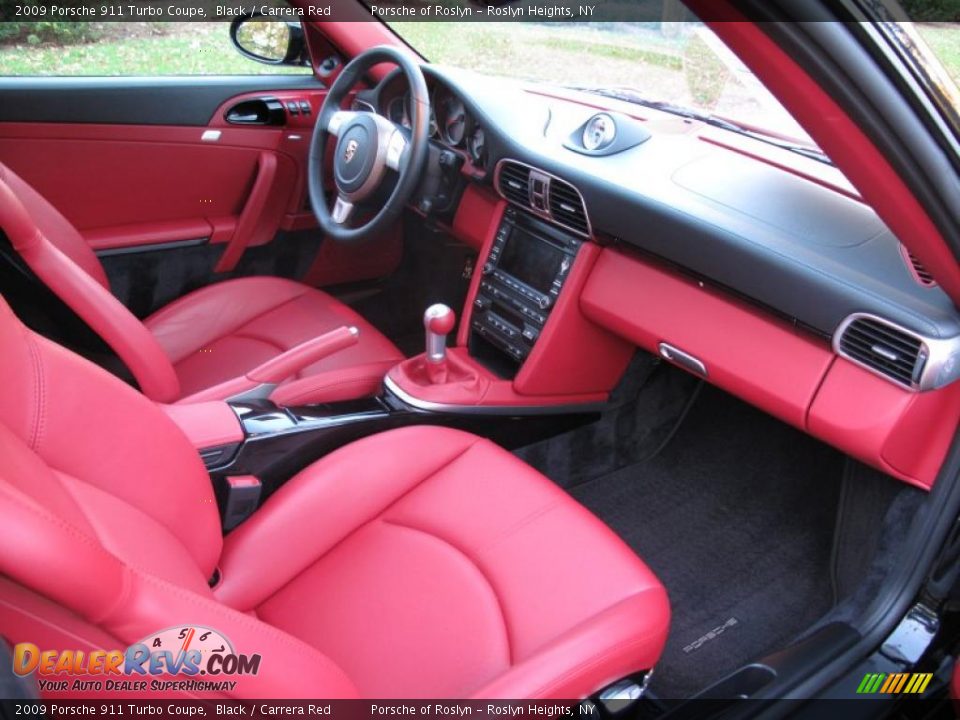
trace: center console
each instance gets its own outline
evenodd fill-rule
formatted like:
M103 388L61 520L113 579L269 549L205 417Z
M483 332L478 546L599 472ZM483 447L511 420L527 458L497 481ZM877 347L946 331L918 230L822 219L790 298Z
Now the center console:
M482 272L483 276L473 303L469 341L470 354L491 370L504 377L513 378L532 350L556 304L581 245L582 241L572 235L510 207L505 212L497 230Z
M310 462L357 438L406 425L427 423L465 429L512 449L595 420L634 352L633 344L595 324L582 313L580 296L601 252L600 246L495 199L486 204L487 212L469 217L471 226L483 227L482 273L474 275L464 308L465 316L453 343L448 343L456 325L454 310L440 303L429 306L423 316L426 351L400 362L388 371L379 396L291 406L271 400L273 388L291 369L274 360L248 374L248 385L231 389L230 400L167 409L192 439L217 486L227 529L241 520L262 500ZM324 356L355 341L355 333L343 328L308 342L302 354Z

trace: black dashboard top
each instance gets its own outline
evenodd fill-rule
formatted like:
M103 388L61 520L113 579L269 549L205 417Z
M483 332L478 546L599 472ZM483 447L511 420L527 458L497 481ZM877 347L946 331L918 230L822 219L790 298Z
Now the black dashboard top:
M960 335L960 313L943 290L920 283L906 261L900 243L873 210L854 197L765 161L704 141L691 127L659 132L651 126L644 141L612 154L592 155L568 148L570 136L599 112L596 97L577 102L541 92L532 86L502 78L492 78L456 69L425 65L424 70L435 97L445 104L439 113L464 113L464 142L477 127L483 134L483 166L490 170L504 158L537 168L574 186L583 200L594 235L640 249L775 310L824 335L830 335L854 312L880 316L929 338L945 338ZM383 109L397 94L397 75L392 73L366 95L369 103ZM627 112L614 115L618 123L648 125ZM489 171L477 181L492 183L495 174ZM825 166L813 159L802 159L821 171ZM847 181L833 169L840 185ZM439 141L454 144L441 134Z

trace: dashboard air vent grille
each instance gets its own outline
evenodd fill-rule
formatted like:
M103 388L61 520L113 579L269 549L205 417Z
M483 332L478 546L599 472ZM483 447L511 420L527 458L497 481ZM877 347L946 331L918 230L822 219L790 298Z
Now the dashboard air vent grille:
M555 179L550 183L549 198L549 204L550 214L555 221L579 232L585 234L589 234L589 226L585 209L582 199L577 190L565 182Z
M529 182L530 168L511 162L505 162L501 167L499 177L499 188L501 193L506 199L524 206L528 206L530 202L529 195Z
M912 270L915 277L918 282L925 287L933 287L937 284L934 278L917 257L904 246L901 245L901 250L905 260L909 265Z
M904 385L914 386L920 376L926 357L922 342L917 338L880 320L868 317L857 317L844 330L839 341L839 351L848 357Z

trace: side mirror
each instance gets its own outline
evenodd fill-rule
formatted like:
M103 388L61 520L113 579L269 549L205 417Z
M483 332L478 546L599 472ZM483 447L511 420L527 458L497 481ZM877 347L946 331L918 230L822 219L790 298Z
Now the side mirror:
M235 47L242 55L259 62L276 65L283 64L299 65L308 64L303 30L298 21L287 22L271 20L258 13L243 14L232 21L230 28L230 37Z

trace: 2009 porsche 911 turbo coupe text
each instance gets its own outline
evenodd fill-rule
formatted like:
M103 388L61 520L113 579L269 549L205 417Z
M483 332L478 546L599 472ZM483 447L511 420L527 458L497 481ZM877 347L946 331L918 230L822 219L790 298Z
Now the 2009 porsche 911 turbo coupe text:
M0 608L0 692L26 714L95 713L665 717L834 711L912 717L951 715L960 568L960 264L960 28L947 2L885 8L866 1L558 4L548 18L544 3L288 3L248 8L185 2L151 22L107 3L88 19L57 22L47 2L24 3L0 22ZM189 9L228 21L178 22Z

